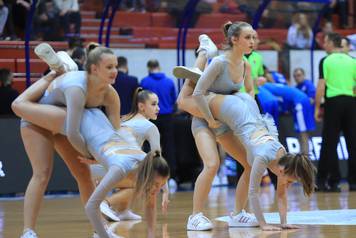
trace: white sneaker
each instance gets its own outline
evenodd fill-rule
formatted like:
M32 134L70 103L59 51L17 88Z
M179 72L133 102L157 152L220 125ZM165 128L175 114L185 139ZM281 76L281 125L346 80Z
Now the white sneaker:
M190 68L183 66L175 66L173 70L173 74L176 78L180 78L189 79L196 83L198 81L202 74L202 71L198 68Z
M50 45L46 43L41 43L35 47L34 51L38 57L48 64L51 69L56 71L60 71L63 66L64 71L66 72L73 71L77 71L78 69L77 65L66 52L60 50L57 54Z
M118 214L119 219L123 221L124 220L142 220L142 217L140 215L136 214L130 210L126 210L122 212L116 212L117 216Z
M120 219L116 211L110 207L110 206L106 200L102 201L100 205L100 210L103 215L111 221L116 221L116 222L120 221Z
M199 36L199 40L200 44L198 49L197 51L198 53L201 51L205 50L207 54L207 58L210 59L218 55L218 50L215 44L210 38L208 35L204 34L203 34Z
M258 227L259 225L259 224L255 216L252 214L247 213L245 210L242 210L239 214L235 215L232 213L230 214L230 218L228 222L230 228L231 227Z
M47 43L41 43L35 47L34 51L39 58L40 58L50 66L50 68L54 70L58 69L63 65L60 59L51 46Z
M199 213L193 216L194 215L191 215L189 216L187 226L187 230L204 231L213 229L213 225L211 221L201 213Z
M31 229L25 229L21 237L19 238L38 238L37 234Z

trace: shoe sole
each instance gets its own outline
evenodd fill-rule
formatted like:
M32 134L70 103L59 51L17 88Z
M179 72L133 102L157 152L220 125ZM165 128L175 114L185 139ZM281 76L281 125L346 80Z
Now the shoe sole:
M229 227L259 227L259 225L254 225L244 224L234 225L228 224Z
M52 68L61 67L57 64L61 61L60 60L58 56L50 45L46 43L40 43L34 50L35 54L44 61ZM49 59L48 56L49 54L46 52L50 52L51 57Z
M204 229L200 229L188 228L187 226L187 230L190 231L209 231L213 229L213 227Z
M196 73L190 70L186 67L182 66L176 66L173 70L173 75L177 78L189 79L193 81L194 83L198 83L197 82L201 76L201 74Z

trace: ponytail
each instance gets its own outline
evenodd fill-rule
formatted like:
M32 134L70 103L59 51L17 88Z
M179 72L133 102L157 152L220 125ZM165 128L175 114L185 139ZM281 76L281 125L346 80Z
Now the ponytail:
M163 177L168 177L170 174L169 166L165 160L161 155L161 151L152 151L147 154L145 158L138 167L136 184L135 191L135 198L143 196L146 199L149 195L150 190L154 184L154 180L156 175Z

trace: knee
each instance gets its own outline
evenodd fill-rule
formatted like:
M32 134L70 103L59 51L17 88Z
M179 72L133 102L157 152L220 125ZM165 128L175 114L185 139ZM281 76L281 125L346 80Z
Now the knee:
M218 170L220 165L220 161L210 161L206 163L204 163L204 171L205 169L208 173L212 174L216 174Z
M182 97L178 97L177 101L176 101L178 109L181 110L183 110L184 106L184 99Z
M19 116L22 104L20 99L19 101L19 98L17 98L12 102L11 107L12 111L18 116Z
M51 169L49 168L45 168L47 169L44 169L36 171L33 172L32 179L36 180L39 183L44 186L47 184L50 178L51 173Z

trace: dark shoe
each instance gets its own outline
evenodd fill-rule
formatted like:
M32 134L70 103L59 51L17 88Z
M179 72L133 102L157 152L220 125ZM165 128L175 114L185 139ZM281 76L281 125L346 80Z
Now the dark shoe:
M350 183L349 186L349 191L356 191L356 183Z
M315 189L316 192L326 192L328 189L328 185L327 187L326 182L319 182L318 181L317 186Z

